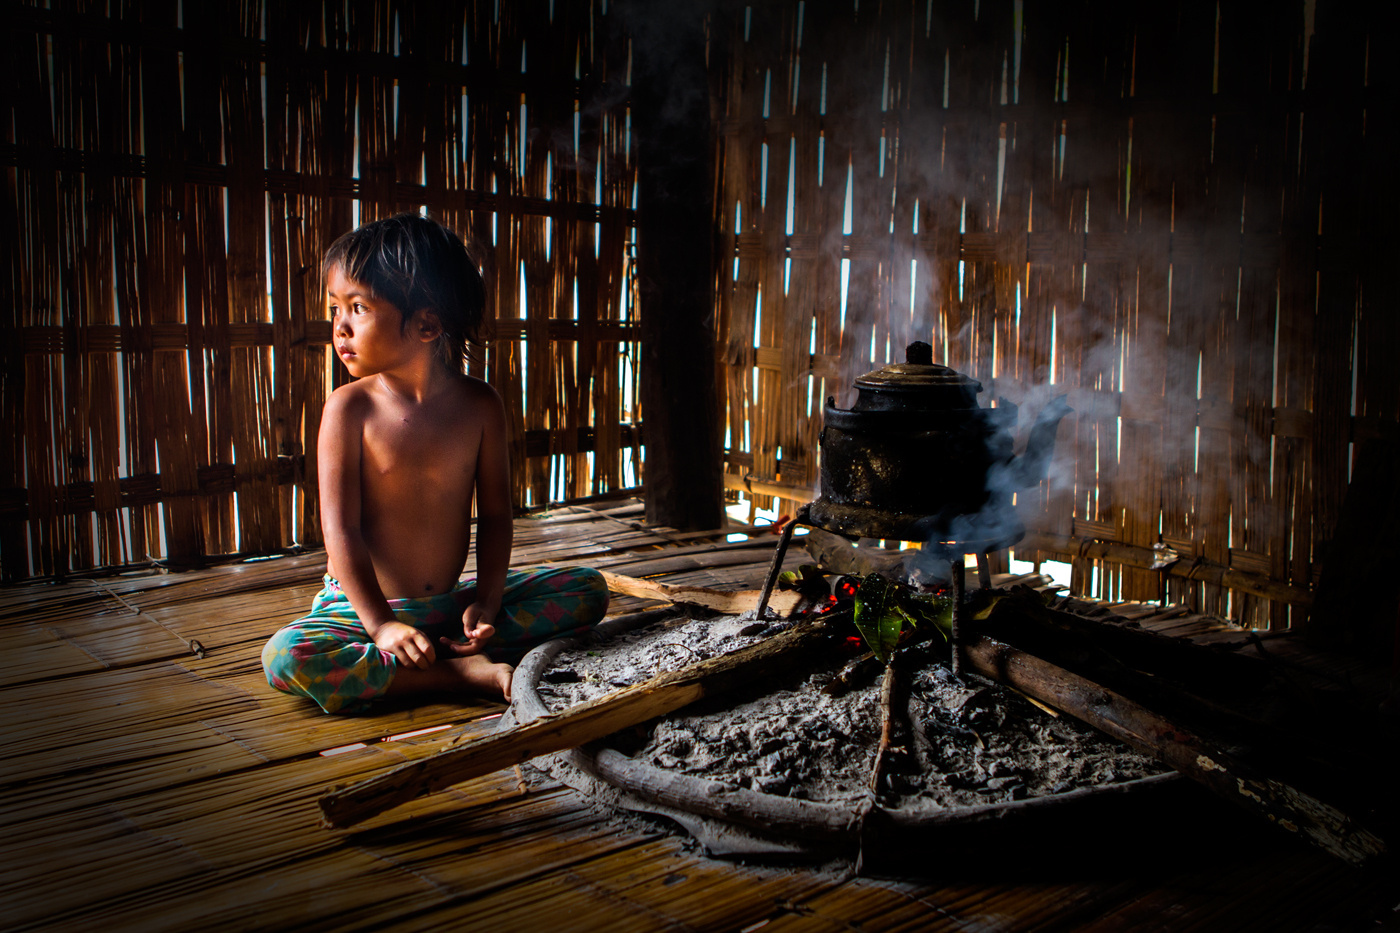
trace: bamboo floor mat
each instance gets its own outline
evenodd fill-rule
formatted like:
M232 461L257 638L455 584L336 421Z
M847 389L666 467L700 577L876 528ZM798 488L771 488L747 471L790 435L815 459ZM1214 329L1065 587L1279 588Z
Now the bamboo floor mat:
M311 553L175 574L147 573L0 589L0 643L8 662L0 672L0 930L515 930L816 931L1138 929L1369 929L1400 900L1395 879L1360 873L1203 799L1193 819L1086 828L1081 838L1000 838L995 844L894 854L870 875L854 876L846 865L782 866L712 861L681 838L640 820L616 821L536 771L523 788L512 770L490 774L381 815L349 832L323 829L315 801L328 787L358 780L492 729L504 707L490 701L387 705L367 716L330 718L266 687L259 663L260 646L277 626L301 613L319 588L325 555ZM517 521L515 565L564 560L675 583L753 587L763 581L776 539L766 535L735 543L644 526L640 504L568 507ZM1197 638L1230 632L1222 623L1168 608L1119 606L1143 625ZM613 612L634 611L643 601L618 596ZM806 557L794 547L789 565Z

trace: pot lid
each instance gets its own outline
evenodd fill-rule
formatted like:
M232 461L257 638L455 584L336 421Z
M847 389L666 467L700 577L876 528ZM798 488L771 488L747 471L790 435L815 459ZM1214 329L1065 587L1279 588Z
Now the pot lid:
M898 392L932 390L941 396L945 390L952 390L960 397L973 397L983 389L979 382L947 366L932 363L932 346L923 342L916 342L909 345L906 351L906 362L888 365L857 378L854 383L858 389L891 390Z

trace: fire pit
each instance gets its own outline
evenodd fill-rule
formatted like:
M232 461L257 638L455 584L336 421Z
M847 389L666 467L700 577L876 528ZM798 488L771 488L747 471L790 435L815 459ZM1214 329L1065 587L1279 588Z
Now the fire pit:
M795 526L805 524L848 536L921 541L924 552L950 560L954 604L952 671L926 655L908 675L907 709L899 719L912 727L893 748L894 768L881 775L891 736L881 737L881 706L893 702L871 682L845 686L836 669L818 666L758 697L732 698L551 759L551 771L576 789L622 808L663 814L679 822L714 853L809 852L845 847L867 835L870 815L879 812L882 827L909 833L1066 807L1168 778L1152 760L1094 735L1089 728L1042 713L1006 687L957 673L962 622L964 554L977 553L984 587L989 586L985 553L1013 544L1025 533L1011 505L1011 493L1043 478L1059 420L1069 410L1060 399L1040 414L1023 457L1012 457L1012 410L977 407L978 382L932 362L929 344L910 345L905 361L857 379L858 402L848 411L828 400L822 437L822 495L784 528L755 614L707 621L680 616L630 616L605 624L587 641L550 642L531 653L517 671L513 711L522 723L640 681L664 669L729 652L772 632L767 605Z
M839 692L827 689L840 670L840 661L768 685L768 692L707 703L594 744L548 757L543 764L554 776L592 800L616 808L665 816L682 826L712 854L820 857L851 851L877 827L881 839L922 838L950 827L995 822L1005 827L1055 814L1086 821L1111 798L1160 786L1176 777L1154 760L1101 737L1072 719L1052 717L1004 687L971 675L956 677L930 656L909 672L904 721L914 724L911 732L897 737L903 748L876 788L867 784L881 726L877 683L858 682ZM517 669L512 714L521 724L674 668L762 640L769 625L740 617L693 619L675 610L620 617L605 623L590 637L549 642L534 650Z
M714 853L809 851L843 847L867 836L870 815L879 812L881 825L907 833L1070 806L1165 777L1153 761L1094 735L1089 728L1044 714L1006 687L959 673L959 646L964 619L963 562L965 553L978 554L983 587L989 586L985 553L1014 544L1025 532L1011 505L1011 493L1043 477L1058 423L1068 409L1060 399L1040 414L1023 457L1012 457L1011 408L981 409L975 400L981 384L932 361L929 344L914 343L904 362L867 374L855 382L860 396L850 411L827 402L822 439L822 495L784 528L756 611L746 618L628 617L607 623L585 642L550 642L531 653L517 671L513 712L522 723L644 680L661 670L723 654L765 637L775 628L766 608L795 526L805 524L841 535L919 541L925 553L950 561L953 602L952 665L945 668L928 651L906 675L905 734L891 745L891 695L870 682L850 684L832 667L818 665L756 697L734 697L553 758L551 768L566 784L619 807L665 814L684 826Z

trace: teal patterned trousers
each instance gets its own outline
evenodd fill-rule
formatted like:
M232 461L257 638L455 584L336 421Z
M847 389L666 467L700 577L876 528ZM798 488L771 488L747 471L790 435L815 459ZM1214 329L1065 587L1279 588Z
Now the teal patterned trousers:
M326 712L360 712L386 692L396 672L397 658L374 644L336 580L327 575L308 615L278 630L265 646L261 657L268 684L281 691L314 700ZM529 649L555 636L583 633L605 616L609 598L606 582L596 570L578 567L539 567L507 572L501 608L494 621L496 632L485 647L490 660L516 664ZM462 612L475 599L475 580L465 580L449 592L424 599L408 598L388 600L397 620L423 630L435 642L440 635L459 640L463 639Z

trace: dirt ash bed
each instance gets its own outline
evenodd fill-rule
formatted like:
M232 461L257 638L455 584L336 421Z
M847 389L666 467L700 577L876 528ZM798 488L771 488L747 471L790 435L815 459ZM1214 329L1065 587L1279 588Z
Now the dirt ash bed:
M1008 688L969 673L955 678L944 665L911 658L901 661L904 690L896 700L898 728L880 792L885 806L954 809L1042 797L1130 781L1164 772L1161 763L1105 738L1069 716L1053 717ZM868 797L867 786L880 735L879 665L864 680L835 695L823 690L839 672L833 666L771 687L764 695L738 704L701 703L608 743L637 760L668 771L793 799L856 806ZM671 670L753 644L772 632L768 625L730 616L712 619L675 618L559 653L540 678L537 695L554 712Z

